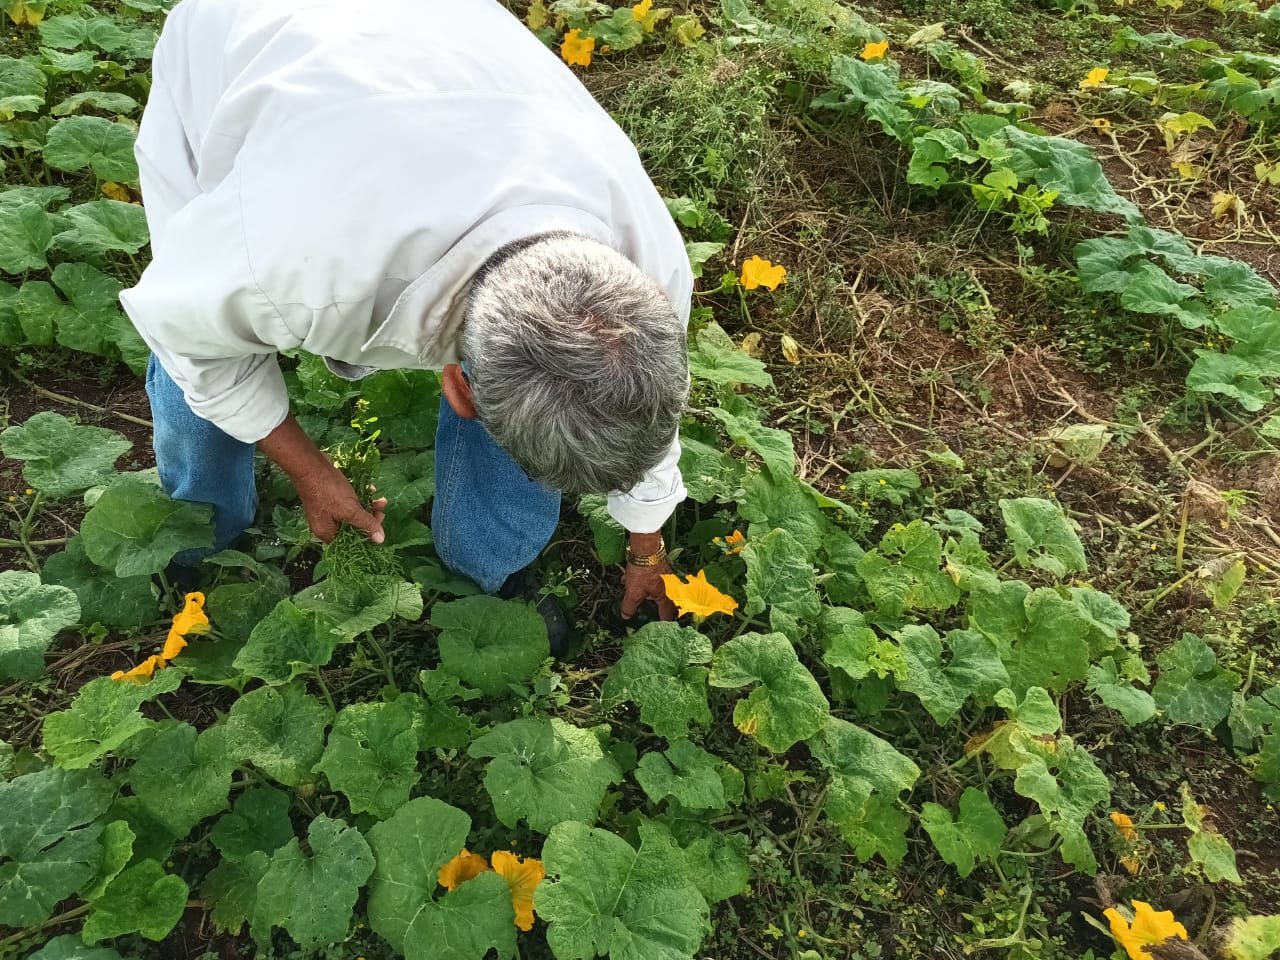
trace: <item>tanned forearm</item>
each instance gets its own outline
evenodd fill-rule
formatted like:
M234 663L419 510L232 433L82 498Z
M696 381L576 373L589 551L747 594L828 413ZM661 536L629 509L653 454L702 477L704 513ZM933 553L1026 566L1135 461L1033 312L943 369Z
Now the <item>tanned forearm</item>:
M332 468L332 463L305 432L294 417L290 415L257 444L266 456L286 473L295 483L327 468Z

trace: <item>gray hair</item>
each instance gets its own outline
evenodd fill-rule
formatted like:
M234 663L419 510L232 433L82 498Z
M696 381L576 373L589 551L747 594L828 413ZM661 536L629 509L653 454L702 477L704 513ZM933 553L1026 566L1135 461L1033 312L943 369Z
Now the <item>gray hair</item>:
M567 493L628 491L661 460L675 436L689 390L686 330L659 286L619 252L584 236L563 231L527 237L499 249L477 272L467 301L462 338L462 353L478 416L496 442L512 456L530 478Z

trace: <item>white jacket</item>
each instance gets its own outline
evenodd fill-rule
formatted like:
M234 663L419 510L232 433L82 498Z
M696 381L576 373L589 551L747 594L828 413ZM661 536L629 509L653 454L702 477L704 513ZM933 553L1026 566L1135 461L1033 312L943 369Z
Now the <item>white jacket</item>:
M573 229L617 248L660 285L687 323L693 282L681 237L628 139L564 64L493 0L206 0L183 0L168 17L154 58L154 82L136 146L154 258L137 285L120 296L130 318L196 413L244 442L257 442L286 418L289 403L275 354L294 347L326 357L332 369L348 376L389 368L439 368L458 359L463 302L471 275L490 254L507 242L544 229ZM631 531L656 531L684 497L677 440L666 457L634 490L609 496L611 514Z

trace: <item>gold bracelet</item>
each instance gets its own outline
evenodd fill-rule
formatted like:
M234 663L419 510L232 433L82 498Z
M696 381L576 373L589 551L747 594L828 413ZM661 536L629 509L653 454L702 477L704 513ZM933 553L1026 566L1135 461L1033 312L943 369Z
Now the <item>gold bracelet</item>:
M642 567L650 567L660 565L667 557L667 550L664 541L660 540L658 551L654 554L648 555L634 555L629 543L626 548L626 562L631 565Z

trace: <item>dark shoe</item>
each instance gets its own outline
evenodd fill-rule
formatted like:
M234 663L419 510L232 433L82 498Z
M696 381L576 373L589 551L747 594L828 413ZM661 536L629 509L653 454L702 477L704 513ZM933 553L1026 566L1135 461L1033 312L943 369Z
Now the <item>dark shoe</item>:
M165 569L164 578L173 589L181 596L189 593L198 591L205 579L204 573L200 567L183 565L171 562Z
M496 594L499 598L510 600L517 599L533 603L546 624L550 651L553 657L559 659L567 653L572 625L567 612L555 596L549 595L539 595L540 585L527 568L510 575Z

